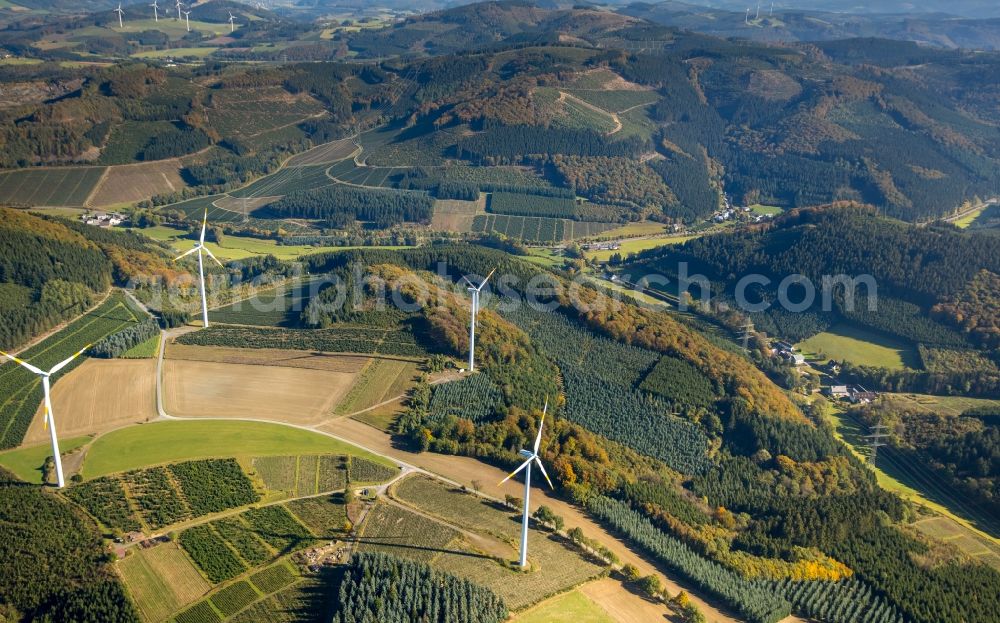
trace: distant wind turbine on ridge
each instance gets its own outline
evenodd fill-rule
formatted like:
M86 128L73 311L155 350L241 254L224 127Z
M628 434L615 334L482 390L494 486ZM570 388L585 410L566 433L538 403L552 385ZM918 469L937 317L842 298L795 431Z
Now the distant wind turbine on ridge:
M158 23L158 9L157 0L153 0L155 1L150 5L154 10L154 21Z
M200 281L200 290L202 305L202 313L203 325L206 329L209 325L208 321L204 271L203 253L208 255L220 266L225 267L205 245L205 241L207 222L207 208L206 208L198 244L193 248L177 257L174 261L177 261L188 255L197 252L198 256L198 261Z
M474 371L475 367L474 351L475 347L475 335L476 323L479 307L479 300L481 291L488 281L496 269L494 268L480 284L478 287L474 286L470 280L466 277L461 278L469 284L468 290L471 294L470 333L469 358L469 372Z
M518 453L527 459L514 471L498 484L501 485L522 470L525 470L525 481L520 556L519 564L522 569L527 567L527 541L530 511L529 506L531 475L531 469L533 461L537 465L551 488L553 488L552 484L539 457L538 453L540 446L544 421L547 411L547 400L546 400L534 445L531 451L523 449Z
M120 29L123 29L123 16L124 12L122 8L121 7L121 3L119 3L118 8L114 10L118 15L120 25Z
M181 0L176 0L177 18L178 22L181 18L181 9L183 5L182 4Z
M51 389L50 384L50 377L66 366L92 346L88 345L67 359L57 364L46 372L10 354L0 351L0 355L5 356L33 373L41 377L44 396L44 414L43 425L49 430L51 439L53 457L57 479L57 487L64 488L65 484L57 437L50 396Z
M183 13L185 17L187 31L190 32L190 28L189 17L191 11L184 11Z
M235 28L234 22L235 18L235 17L230 11L229 13L229 20L231 27L231 32L234 32Z

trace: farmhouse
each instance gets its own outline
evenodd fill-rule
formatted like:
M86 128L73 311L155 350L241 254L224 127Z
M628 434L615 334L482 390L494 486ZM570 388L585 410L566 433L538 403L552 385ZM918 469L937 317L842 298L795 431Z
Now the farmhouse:
M846 398L849 394L848 386L844 385L834 385L824 389L824 393L828 396L833 398L840 399Z

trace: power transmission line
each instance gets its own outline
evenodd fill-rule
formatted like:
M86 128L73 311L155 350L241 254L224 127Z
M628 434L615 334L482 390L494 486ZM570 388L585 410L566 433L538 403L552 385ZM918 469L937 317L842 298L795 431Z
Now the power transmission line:
M876 461L878 448L886 445L883 440L888 438L887 426L880 424L871 425L869 434L864 436L867 443L869 464L874 466Z

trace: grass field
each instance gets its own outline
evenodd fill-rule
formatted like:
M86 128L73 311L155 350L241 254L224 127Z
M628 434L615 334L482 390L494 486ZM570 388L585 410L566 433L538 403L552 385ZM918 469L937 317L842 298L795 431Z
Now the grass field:
M681 244L696 237L697 236L663 236L661 237L645 238L634 240L628 240L622 241L620 250L606 250L586 251L585 255L588 259L592 259L600 261L608 261L614 253L618 253L624 258L630 254L662 246Z
M916 350L911 344L851 325L839 323L822 333L816 335L798 344L803 353L825 359L845 360L856 364L883 367L891 369L920 368L919 356Z
M163 376L164 407L170 414L186 417L256 418L298 424L317 422L333 412L334 408L345 395L357 376L357 372L317 370L302 368L176 360L169 360L164 363ZM359 367L363 360L357 360Z
M13 473L23 481L35 483L41 483L41 469L46 458L52 455L51 443L43 443L36 445L7 451L0 453L0 465ZM92 439L89 435L79 437L59 439L60 453L68 453L84 445Z
M369 408L406 393L415 382L418 372L417 362L396 359L372 358L335 409L335 414L349 414Z
M124 203L133 203L150 198L156 195L173 193L181 190L187 186L181 177L180 172L183 165L176 159L145 163L111 166L91 197L88 205L97 207L118 205Z
M775 216L784 212L782 208L775 206L771 206L760 204L754 204L750 206L752 213L763 215Z
M642 236L651 236L667 234L667 226L662 223L651 221L638 221L625 224L603 232L600 237L609 239Z
M51 396L59 434L69 436L77 436L102 432L128 424L145 422L156 417L155 394L156 361L152 359L89 359L66 375L53 390ZM40 408L24 437L27 443L42 443L49 435L42 422Z
M352 445L321 434L279 424L242 421L207 420L203 421L165 421L130 427L110 432L96 439L88 451L83 467L83 474L88 478L154 465L191 459L230 456L244 457L306 453L327 454L345 454L362 457L386 466L392 466L391 462Z
M23 169L0 173L0 204L15 206L83 206L106 170L106 167L62 167L60 168L43 168Z
M359 421L385 432L391 432L396 422L405 409L401 401L394 401L351 416L352 419Z
M116 564L129 590L145 621L149 622L162 621L170 615L208 592L210 586L179 547L174 543L168 543L148 549L133 548L131 554Z
M223 247L211 241L205 244L220 260L237 260L260 255L270 254L282 260L291 260L305 254L317 252L329 249L300 245L279 245L276 240L272 240L226 235L223 240ZM197 244L196 240L185 237L186 232L163 226L133 230L155 240L167 242L180 253L191 249ZM209 208L209 222L220 212L226 212L217 208Z
M129 359L137 359L152 358L158 356L160 341L160 336L156 335L145 341L131 348L121 355L122 358Z
M613 619L596 603L588 597L577 590L573 590L542 602L520 614L513 619L513 623L615 623Z
M56 333L20 353L21 358L43 369L47 369L83 348L135 322L136 314L126 304L124 295L116 291L103 303L93 310L81 316ZM41 381L34 375L11 361L0 366L0 448L17 446L23 440L42 400ZM86 357L80 357L54 378L52 395L55 399L59 394L59 380L84 361ZM57 409L56 416L58 423L60 415Z

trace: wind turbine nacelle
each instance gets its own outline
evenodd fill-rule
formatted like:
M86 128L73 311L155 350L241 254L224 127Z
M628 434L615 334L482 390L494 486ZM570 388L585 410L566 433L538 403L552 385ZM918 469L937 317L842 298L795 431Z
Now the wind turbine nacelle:
M529 459L534 457L535 455L534 453L525 449L521 449L519 452L520 457L521 456Z

